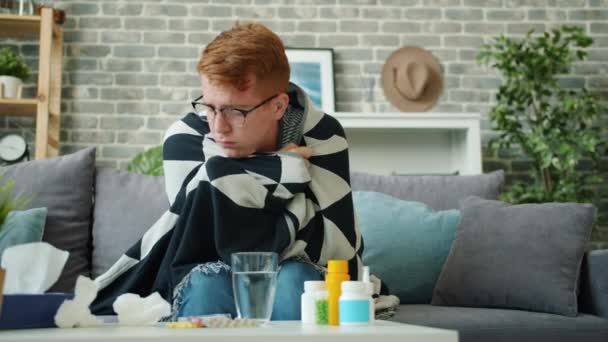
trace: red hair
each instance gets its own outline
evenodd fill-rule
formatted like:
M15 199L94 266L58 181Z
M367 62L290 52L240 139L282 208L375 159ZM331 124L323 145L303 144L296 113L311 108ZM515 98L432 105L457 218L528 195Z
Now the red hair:
M197 65L197 71L208 78L211 83L233 86L240 90L245 90L251 86L251 75L255 76L256 83L264 83L277 91L286 91L289 83L290 68L288 62L283 43L278 36L264 25L257 23L241 24L237 22L231 29L223 32L207 45Z

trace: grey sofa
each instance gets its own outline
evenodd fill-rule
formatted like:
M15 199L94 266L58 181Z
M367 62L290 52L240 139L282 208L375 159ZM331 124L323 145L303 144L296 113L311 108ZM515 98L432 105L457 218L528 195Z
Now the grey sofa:
M442 306L435 306L428 304L411 304L401 305L391 320L405 323L457 330L461 341L490 341L494 342L509 341L527 342L552 341L608 341L608 249L587 252L583 268L579 299L579 315L575 318L551 314L515 310ZM478 176L448 176L444 177L426 176L398 177L353 173L351 181L353 190L378 191L403 199L423 202L436 210L458 208L459 200L471 194L491 199L496 198L504 179L502 171L489 174Z
M71 252L66 270L53 290L70 292L78 273L94 277L106 270L129 246L140 238L143 233L168 207L162 177L144 176L116 170L95 167L95 149L86 149L73 154L54 159L19 164L6 169L7 177L15 177L20 190L37 194L30 207L46 206L49 210L44 240ZM580 284L579 315L574 318L550 314L514 310L434 306L429 304L401 305L392 320L405 323L458 330L461 341L536 341L608 341L608 250L587 252ZM351 181L354 190L380 191L404 199L423 202L436 210L458 208L458 200L469 195L492 198L497 196L504 179L502 171L478 176L408 176L392 177L353 173Z

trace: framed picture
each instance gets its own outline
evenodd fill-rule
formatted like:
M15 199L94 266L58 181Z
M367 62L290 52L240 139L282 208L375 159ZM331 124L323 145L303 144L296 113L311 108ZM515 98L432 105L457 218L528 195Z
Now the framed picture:
M335 107L334 71L333 64L333 50L324 48L286 48L286 54L288 58L291 70L290 81L301 87L307 94L316 107L327 113L335 113Z

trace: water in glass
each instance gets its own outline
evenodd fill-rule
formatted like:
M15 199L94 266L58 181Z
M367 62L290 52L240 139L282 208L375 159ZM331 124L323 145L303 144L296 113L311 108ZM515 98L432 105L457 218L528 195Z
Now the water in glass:
M236 253L232 255L232 279L235 304L239 318L244 318L257 320L261 323L265 323L269 321L272 314L277 282L278 257L275 253L251 252L249 253Z
M277 272L237 272L233 274L233 284L235 299L238 316L242 318L249 318L258 320L262 322L266 322L270 320L273 306L276 288L277 276Z

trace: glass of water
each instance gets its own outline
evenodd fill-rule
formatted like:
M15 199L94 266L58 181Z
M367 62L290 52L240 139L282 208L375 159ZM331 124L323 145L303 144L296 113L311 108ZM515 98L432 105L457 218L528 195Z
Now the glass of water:
M276 289L278 265L278 255L273 252L240 252L231 255L232 280L236 310L239 318L244 318L256 320L262 324L267 323L271 318Z

